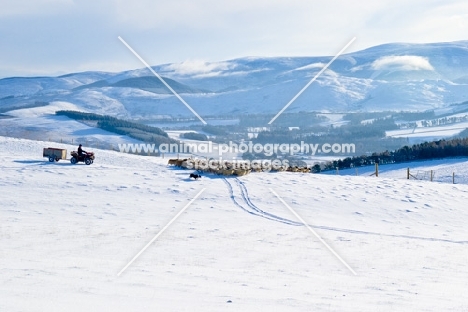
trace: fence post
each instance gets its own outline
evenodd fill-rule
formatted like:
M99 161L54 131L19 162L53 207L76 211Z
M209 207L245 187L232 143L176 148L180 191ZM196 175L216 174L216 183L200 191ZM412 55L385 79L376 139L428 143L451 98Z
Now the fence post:
M453 172L452 177L452 181L454 185L455 183L455 172Z
M379 171L378 168L378 163L375 163L375 174L377 178L378 176Z
M407 171L407 178L409 181L410 177L410 169L408 166Z
M339 169L340 168L336 167L336 175L339 175Z
M433 170L431 170L430 173L430 180L432 183L433 179Z

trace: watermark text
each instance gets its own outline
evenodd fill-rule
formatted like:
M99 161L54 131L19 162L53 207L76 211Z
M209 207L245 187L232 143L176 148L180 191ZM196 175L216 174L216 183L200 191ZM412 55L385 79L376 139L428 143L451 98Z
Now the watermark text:
M320 154L353 154L357 151L354 143L326 143L322 144L314 143L306 143L302 141L299 143L265 143L267 144L254 143L251 141L237 143L231 141L225 144L216 144L209 141L207 142L200 142L164 143L159 145L142 143L130 143L118 144L119 151L125 153L148 154L160 153L167 154L210 154L217 153L218 157L227 154L242 154L246 153L257 154L262 154L268 157L278 154L287 154L291 155L300 154L305 154L313 156Z

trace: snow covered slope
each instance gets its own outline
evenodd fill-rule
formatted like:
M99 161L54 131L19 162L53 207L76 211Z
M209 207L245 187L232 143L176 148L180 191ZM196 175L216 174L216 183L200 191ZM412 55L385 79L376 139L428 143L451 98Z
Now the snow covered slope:
M58 116L54 113L59 110L83 110L83 108L67 102L53 102L46 106L14 110L8 113L11 118L0 120L0 135L5 135L11 137L41 140L47 140L53 142L81 143L87 146L98 146L108 149L115 149L119 143L134 143L139 141L123 135L118 135L77 121L64 116Z
M468 309L467 288L468 202L468 186L388 178L338 176L286 173L255 173L239 178L204 177L198 181L189 180L187 171L167 168L166 159L135 156L97 149L94 165L72 165L67 162L49 163L42 159L42 149L49 143L0 137L0 188L1 192L0 211L0 275L1 311L324 311L462 311ZM298 220L268 189L273 189L293 209L358 273L355 277L305 226L298 225ZM203 192L171 226L121 275L116 274L204 187Z
M466 72L468 65L468 40L459 42L424 44L387 44L340 56L289 108L287 112L315 111L345 112L349 111L420 110L443 108L450 104L468 101L468 76ZM189 61L178 64L166 64L154 66L154 70L167 79L169 83L201 116L251 113L276 113L290 101L328 62L333 56L318 57L280 57L274 58L250 57L218 62ZM66 101L87 109L93 108L95 113L107 113L116 117L155 118L162 116L192 116L191 112L155 78L147 68L119 73L92 72L71 74L59 77L9 78L0 80L0 109L39 102Z
M432 170L432 180L436 182L447 183L453 183L453 174L455 174L455 184L468 184L468 159L463 157L458 158L451 158L423 161L418 161L396 164L379 165L379 176L384 178L407 179L407 170L410 169L410 179L414 179L430 181ZM354 176L358 175L365 176L369 176L375 173L375 166L367 166L358 168L340 170L338 174L343 176ZM337 171L327 171L323 174L337 174Z

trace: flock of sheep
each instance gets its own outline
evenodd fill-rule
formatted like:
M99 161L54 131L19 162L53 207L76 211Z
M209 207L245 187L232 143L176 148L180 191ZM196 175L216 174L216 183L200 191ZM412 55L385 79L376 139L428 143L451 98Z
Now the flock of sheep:
M190 158L188 159L169 159L167 164L186 169L192 169L201 172L211 173L219 175L230 176L232 175L241 176L247 175L253 171L256 172L284 171L291 172L310 173L311 169L307 167L277 166L272 166L271 163L267 164L265 163L254 165L249 162L241 162L237 161L231 162L226 160L222 161L215 160L195 159Z

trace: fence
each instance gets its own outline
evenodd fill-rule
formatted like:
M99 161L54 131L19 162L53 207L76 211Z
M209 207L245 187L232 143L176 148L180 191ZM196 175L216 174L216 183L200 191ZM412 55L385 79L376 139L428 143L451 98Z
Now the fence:
M330 173L337 175L347 175L379 177L398 179L408 179L424 181L435 182L458 184L468 184L468 175L465 170L453 168L437 168L437 170L412 169L407 167L399 166L389 166L391 167L384 166L385 170L381 172L379 164L375 164L374 166L356 167L355 168L343 169L336 168ZM461 170L457 175L455 170Z
M425 180L430 181L432 182L436 180L436 171L434 170L416 170L415 172L411 172L409 167L407 170L406 179ZM455 172L452 172L451 176L447 177L447 175L441 177L437 179L437 181L442 182L441 180L445 180L443 182L447 182L447 178L451 178L452 185L453 184L455 184Z
M375 163L375 168L374 172L369 176L374 176L378 177L379 175L379 167L378 163ZM355 176L359 176L359 168L355 167L354 168ZM335 169L335 173L336 175L340 175L340 170L337 166Z

